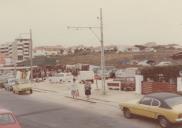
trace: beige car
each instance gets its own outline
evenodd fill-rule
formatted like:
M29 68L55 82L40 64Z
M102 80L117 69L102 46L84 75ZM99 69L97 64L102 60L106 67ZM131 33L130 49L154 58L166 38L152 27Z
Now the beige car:
M33 93L32 86L30 83L19 83L21 84L17 84L13 86L13 91L12 89L13 93L18 94L29 92L31 95Z
M133 117L131 116L133 115L137 115L158 120L161 127L164 128L172 128L172 125L175 124L181 124L182 122L182 96L176 94L168 93L154 93L144 96L142 99L133 101L128 101L120 104L120 108L123 112L124 113L124 117L129 118Z

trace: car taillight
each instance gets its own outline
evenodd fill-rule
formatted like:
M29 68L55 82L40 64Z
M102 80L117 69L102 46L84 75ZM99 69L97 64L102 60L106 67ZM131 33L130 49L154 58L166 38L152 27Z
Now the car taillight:
M182 118L182 114L179 114L178 118Z

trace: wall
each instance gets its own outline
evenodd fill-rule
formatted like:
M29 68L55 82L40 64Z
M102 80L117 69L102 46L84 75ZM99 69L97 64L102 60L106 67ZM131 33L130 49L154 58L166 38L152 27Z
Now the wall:
M160 82L143 82L142 85L142 94L146 94L158 92L169 92L176 93L177 91L177 85L170 84L165 82L166 83Z

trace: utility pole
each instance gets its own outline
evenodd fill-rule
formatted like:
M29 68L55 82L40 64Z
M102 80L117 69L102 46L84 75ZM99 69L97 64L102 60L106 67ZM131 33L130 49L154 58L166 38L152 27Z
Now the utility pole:
M102 77L102 82L103 94L105 95L106 94L105 81L105 60L104 49L104 45L103 30L103 19L102 12L102 8L100 8L100 34L101 40L100 38L101 48L101 63Z
M30 28L29 32L30 36L30 52L31 50L30 55L30 79L32 83L33 77L33 71L32 67L33 63L32 59L33 55L33 47L32 34L32 30Z
M101 74L102 76L101 75L102 81L102 91L104 92L102 92L104 96L106 94L105 79L105 70L104 72L105 68L105 62L104 47L104 38L103 34L104 36L103 31L103 19L102 12L102 8L100 8L100 16L99 18L100 22L100 26L98 27L73 27L69 26L66 28L71 29L77 29L75 30L84 29L89 29L99 41L101 44L101 68L102 72ZM100 37L97 36L92 29L100 29Z

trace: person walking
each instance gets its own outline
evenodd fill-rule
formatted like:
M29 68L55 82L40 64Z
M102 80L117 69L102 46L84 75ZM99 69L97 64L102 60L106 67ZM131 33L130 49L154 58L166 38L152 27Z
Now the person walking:
M70 87L71 91L72 98L74 99L78 97L79 96L79 92L78 87L76 81L75 77L74 79L73 77L73 82Z
M87 81L85 81L84 90L85 88L85 94L88 100L90 98L91 92L91 83Z

